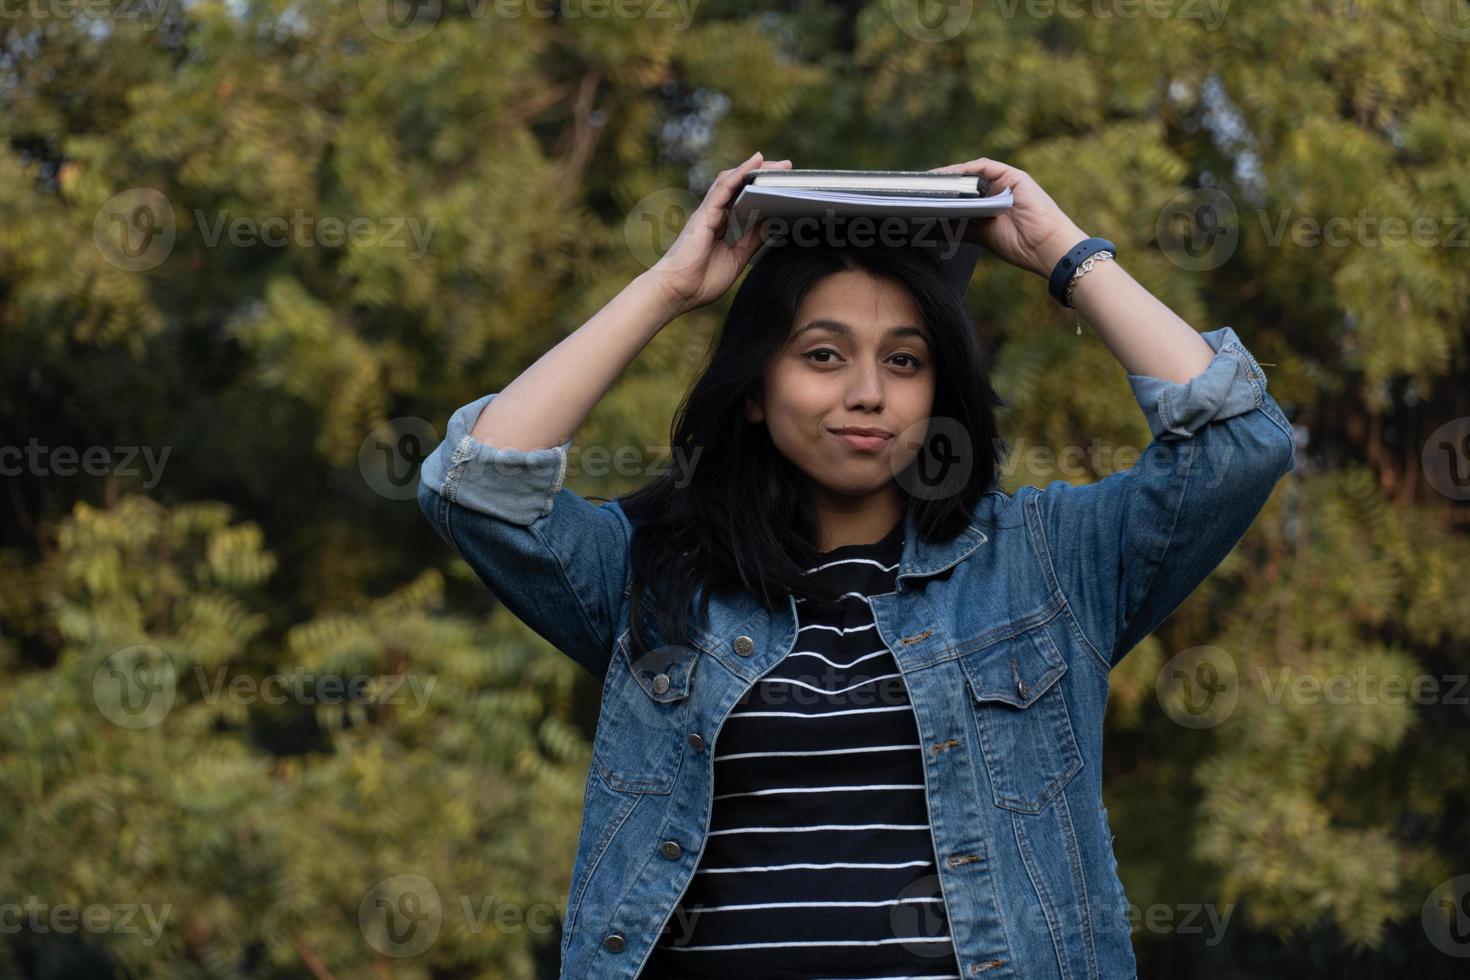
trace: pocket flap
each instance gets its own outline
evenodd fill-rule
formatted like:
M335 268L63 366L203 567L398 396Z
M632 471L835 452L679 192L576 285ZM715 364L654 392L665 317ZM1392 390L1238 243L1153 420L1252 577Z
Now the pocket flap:
M1067 663L1051 642L1042 625L960 658L974 698L981 701L999 701L1018 708L1027 708L1054 685L1067 671Z
M634 659L627 635L620 640L620 649L636 681L650 698L659 702L672 702L687 697L698 651L688 646L676 645L659 646Z

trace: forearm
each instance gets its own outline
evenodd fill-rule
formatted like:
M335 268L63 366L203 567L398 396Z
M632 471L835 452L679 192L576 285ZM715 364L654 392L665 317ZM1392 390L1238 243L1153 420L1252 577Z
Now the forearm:
M606 392L648 342L676 315L671 299L651 272L638 276L581 327L552 348L497 394L481 413L470 433L481 444L503 449L528 450L557 447L571 438Z
M1073 306L1130 374L1144 375L1178 383L1187 382L1201 373L1215 355L1196 330L1136 281L1116 259L1099 261L1075 283L1072 296ZM1040 266L1046 268L1045 277L1064 254L1089 235L1078 228L1057 237L1053 246L1042 254Z

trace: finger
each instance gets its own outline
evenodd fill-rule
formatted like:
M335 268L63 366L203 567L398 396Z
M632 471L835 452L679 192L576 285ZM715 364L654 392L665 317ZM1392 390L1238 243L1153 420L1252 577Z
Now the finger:
M743 182L745 175L751 171L760 167L764 161L761 152L758 151L737 167L720 173L707 192L704 203L713 209L723 209L729 202Z
M994 159L982 157L975 160L940 168L935 168L934 172L976 174L984 176L992 182L999 179L1008 181L1007 185L1025 176L1023 171Z
M981 176L987 183L983 192L990 195L996 195L1008 190L1014 190L1021 182L1027 179L1029 175L1020 169L989 158L980 158L964 164L959 164L946 168L942 168L943 172L962 173Z
M767 163L759 151L736 168L720 172L697 210L703 213L701 222L714 235L723 237L726 233L725 226L731 215L728 205L742 187L746 175L755 169L778 170L790 170L793 162L789 159Z
M935 168L927 172L953 173L974 173L979 172L980 166L989 160L983 157L968 161Z

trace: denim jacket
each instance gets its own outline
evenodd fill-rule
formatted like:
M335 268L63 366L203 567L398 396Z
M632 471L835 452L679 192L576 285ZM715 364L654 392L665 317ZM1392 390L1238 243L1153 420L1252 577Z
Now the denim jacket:
M877 630L902 670L921 738L937 880L963 978L1115 978L1136 976L1127 909L1102 796L1102 734L1110 670L1181 603L1237 543L1295 459L1291 426L1266 388L1265 374L1229 326L1201 334L1216 356L1188 383L1126 375L1154 438L1135 466L1084 486L1061 481L984 494L967 529L945 544L921 541L909 513L896 591L871 598ZM650 654L634 659L628 631L630 522L616 501L596 505L562 486L570 445L518 452L480 444L469 433L491 393L455 411L445 439L423 463L418 498L424 515L509 611L601 681L603 689L561 942L563 980L635 979L689 883L707 837L713 793L712 748L730 708L794 646L796 604L768 611L752 598L714 597L708 622L686 646L662 645L651 606L645 609Z

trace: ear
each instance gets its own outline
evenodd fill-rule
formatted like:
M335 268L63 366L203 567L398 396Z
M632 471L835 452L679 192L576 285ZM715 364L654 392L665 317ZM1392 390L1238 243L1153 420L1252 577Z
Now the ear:
M747 396L744 402L744 415L747 421L754 423L764 422L764 412L762 404L754 396Z

